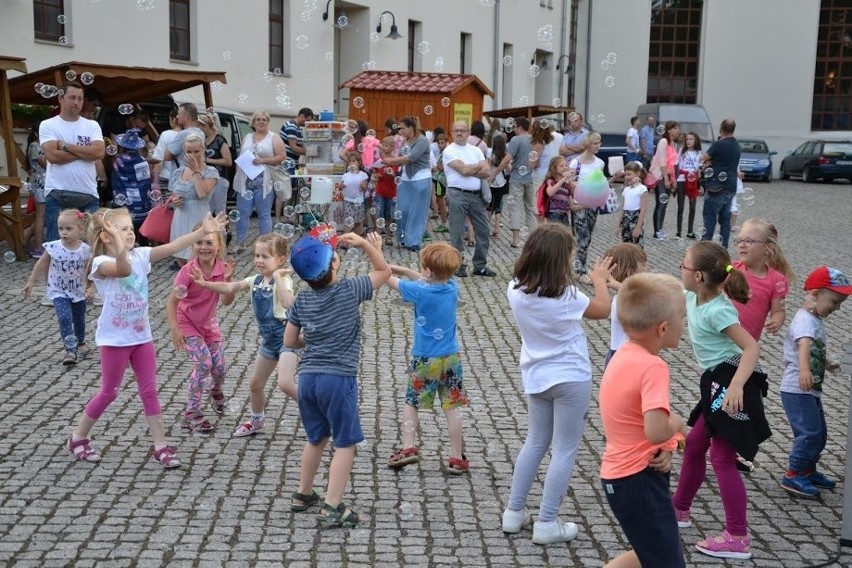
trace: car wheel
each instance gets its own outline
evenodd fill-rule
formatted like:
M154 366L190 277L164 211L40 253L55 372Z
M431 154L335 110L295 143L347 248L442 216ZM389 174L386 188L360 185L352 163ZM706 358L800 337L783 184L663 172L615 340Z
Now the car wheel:
M782 165L780 168L780 179L785 180L789 179L789 175L787 173L785 168L782 163Z
M802 172L802 181L805 183L813 183L814 181L813 175L811 173L809 168L805 167Z

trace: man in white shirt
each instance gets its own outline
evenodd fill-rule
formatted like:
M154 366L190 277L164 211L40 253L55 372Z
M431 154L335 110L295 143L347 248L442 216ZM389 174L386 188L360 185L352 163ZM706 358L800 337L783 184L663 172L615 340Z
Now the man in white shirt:
M198 125L198 111L196 105L191 103L181 103L178 107L178 111L176 115L176 120L181 129L168 144L163 159L165 161L174 161L176 167L179 167L184 158L184 143L189 136L194 134L204 140L205 135Z
M627 163L641 160L640 147L639 132L637 128L639 121L638 116L633 116L630 120L631 125L626 134L625 141L627 148L625 156L625 162Z
M59 240L57 224L61 210L71 208L86 212L95 212L99 206L96 165L105 155L105 146L101 129L97 122L81 117L84 100L84 88L80 83L70 82L65 84L58 98L60 114L42 121L39 130L40 142L47 161L45 180L46 207L45 216L45 242Z
M160 163L153 168L155 174L151 183L158 184L159 188L164 190L168 189L168 185L171 174L174 169L174 161L170 160L164 161L166 151L175 138L182 129L177 120L178 109L176 108L170 112L169 119L170 129L161 133L159 137L152 157Z
M583 125L583 118L581 114L577 112L571 112L568 116L568 129L565 133L560 148L560 153L569 162L584 151L583 141L589 132Z
M487 178L490 173L490 167L481 150L467 143L470 132L468 124L463 121L456 121L452 127L453 143L446 147L442 156L448 189L450 236L451 243L462 255L463 263L455 274L459 277L466 277L464 230L465 217L469 218L474 230L476 244L473 259L473 275L492 277L497 274L486 266L489 243L490 225L481 192L482 180Z

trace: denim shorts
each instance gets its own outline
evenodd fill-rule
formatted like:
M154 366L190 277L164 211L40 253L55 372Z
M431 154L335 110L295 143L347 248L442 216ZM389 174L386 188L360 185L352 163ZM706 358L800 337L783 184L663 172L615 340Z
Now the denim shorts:
M679 531L670 492L670 480L668 475L647 468L641 472L622 478L611 480L601 479L603 490L610 507L643 566L663 566L673 568L685 568L685 563Z
M298 384L298 405L300 415L309 443L317 444L326 438L331 437L336 448L350 447L364 440L358 409L358 384L355 376L346 376L315 373L300 373Z
M264 358L275 361L279 360L280 354L286 352L293 352L298 354L298 350L291 349L284 346L284 324L276 324L272 325L260 326L259 330L261 338L261 342L257 353Z
M395 208L395 204L392 197L384 197L377 194L374 198L374 203L376 210L376 218L382 218L388 220L392 219Z

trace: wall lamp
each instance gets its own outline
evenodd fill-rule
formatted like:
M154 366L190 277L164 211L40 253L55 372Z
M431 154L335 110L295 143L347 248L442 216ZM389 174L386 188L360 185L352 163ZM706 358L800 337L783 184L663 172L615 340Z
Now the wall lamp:
M327 21L330 15L329 7L334 0L328 0L326 6L325 10L322 16L323 21ZM341 6L341 10L339 10L339 14L338 18L343 17L348 23L348 19Z
M395 18L394 14L390 11L385 10L380 16L379 22L376 28L376 32L380 34L382 31L382 22L381 18L386 14L390 15L392 19L392 22L389 34L385 37L396 40L403 37L398 31L397 26L395 22Z
M567 58L568 62L564 65L564 69L563 73L567 75L573 75L573 69L571 65L571 56L563 54L558 59L556 69L559 70L563 69L562 62L561 64L563 58Z

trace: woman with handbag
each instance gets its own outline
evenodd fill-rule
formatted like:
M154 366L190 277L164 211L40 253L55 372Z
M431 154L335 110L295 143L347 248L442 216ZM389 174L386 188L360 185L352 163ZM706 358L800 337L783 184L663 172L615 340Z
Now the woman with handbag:
M694 232L694 222L697 199L699 195L699 182L701 158L701 144L700 137L695 132L689 132L686 136L685 142L681 150L679 162L679 173L677 179L677 237L682 238L682 223L684 204L685 200L688 200L689 209L688 214L686 238L693 239L697 238Z
M591 284L591 280L587 273L586 265L588 252L598 215L598 207L588 208L581 206L575 201L572 205L571 214L576 242L576 254L575 269L581 283ZM583 184L585 179L595 171L604 171L604 162L595 155L601 146L601 135L596 132L589 132L582 140L583 151L580 155L571 159L568 165L569 179L579 185Z
M675 143L679 133L679 123L672 121L667 121L664 126L665 130L659 142L649 171L658 182L655 189L655 207L653 215L654 235L655 240L664 240L667 236L663 231L664 220L669 196L675 194L677 190L676 186L675 169L678 159Z
M172 219L169 242L172 242L184 235L193 232L195 226L202 221L210 211L210 200L219 178L216 168L206 164L204 139L195 134L190 134L184 142L185 163L172 173L169 186L172 193L171 202L174 206L174 215ZM174 254L182 265L190 256L192 247L187 247Z
M272 210L274 199L275 170L286 158L286 149L281 138L269 130L270 115L263 111L258 111L251 115L250 124L254 132L247 135L242 142L240 154L254 153L253 165L264 165L264 172L250 180L239 166L234 176L234 189L237 194L237 207L239 215L236 221L236 253L244 251L250 217L253 210L257 212L259 223L259 235L272 232Z

